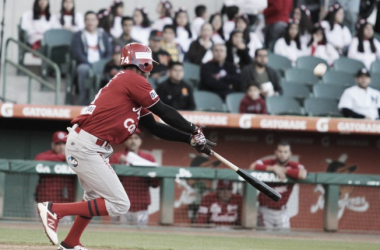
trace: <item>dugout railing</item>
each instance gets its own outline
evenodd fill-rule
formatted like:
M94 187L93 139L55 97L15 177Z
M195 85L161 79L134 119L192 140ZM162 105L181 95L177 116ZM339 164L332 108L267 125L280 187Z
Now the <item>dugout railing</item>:
M134 176L152 178L160 178L161 182L159 196L160 200L159 209L159 223L163 225L172 225L174 222L174 201L175 179L188 179L229 180L242 183L243 189L242 227L246 228L255 228L257 217L257 197L258 193L256 189L246 183L237 175L232 171L228 169L195 168L179 167L138 167L118 165L113 165L115 172L120 176ZM10 212L18 207L29 208L35 205L33 198L34 189L38 179L38 175L48 174L61 175L74 175L75 173L64 163L23 160L12 160L0 159L0 219L15 219ZM340 186L359 186L377 188L380 190L380 175L349 174L335 173L309 173L306 180L300 180L296 181L290 178L285 182L290 183L310 184L314 185L321 184L324 188L323 230L327 231L338 231L338 222ZM279 180L274 173L264 172L250 171L251 174L261 180L268 183L278 183ZM81 200L83 192L80 185L76 185L76 199ZM25 219L29 217L29 214L22 214L19 216Z

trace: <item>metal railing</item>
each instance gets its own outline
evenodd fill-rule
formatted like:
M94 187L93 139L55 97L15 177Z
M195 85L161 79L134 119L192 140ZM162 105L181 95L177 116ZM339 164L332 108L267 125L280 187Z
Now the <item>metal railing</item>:
M27 103L30 104L31 102L31 83L32 79L33 79L39 82L50 89L55 90L55 105L57 105L59 101L59 94L61 87L61 73L58 65L42 54L38 52L33 50L25 44L18 41L13 38L8 38L6 42L5 49L4 60L3 83L3 98L6 98L7 74L7 65L9 64L13 66L28 76L28 88ZM55 70L55 86L31 71L24 66L17 63L13 61L8 58L8 48L11 43L13 43L17 45L23 49L31 53L35 56L39 58L46 64L51 67Z

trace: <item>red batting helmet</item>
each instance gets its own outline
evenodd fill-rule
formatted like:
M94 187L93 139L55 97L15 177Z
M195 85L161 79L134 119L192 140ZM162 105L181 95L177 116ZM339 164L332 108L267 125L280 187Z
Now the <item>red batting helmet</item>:
M157 62L152 59L152 52L150 48L149 47L139 43L130 43L123 47L122 51L121 52L121 57L120 66L127 65L136 65L141 70L144 72L150 72L153 68L152 62L159 64Z

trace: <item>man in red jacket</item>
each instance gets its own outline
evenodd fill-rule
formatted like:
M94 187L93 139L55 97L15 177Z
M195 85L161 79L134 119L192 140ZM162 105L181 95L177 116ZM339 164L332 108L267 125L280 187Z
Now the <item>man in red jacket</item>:
M263 12L266 21L265 44L267 49L273 43L280 37L284 34L289 18L290 13L293 7L293 0L268 0L268 6Z
M290 223L287 208L287 203L293 188L294 184L276 183L278 184L268 184L282 195L282 199L278 202L273 201L262 193L259 194L258 226L268 229L285 229L290 228ZM250 167L251 170L266 171L274 172L280 179L285 181L288 176L295 179L305 179L307 175L307 172L302 164L290 160L291 154L291 148L289 142L280 142L275 151L275 159L259 160L253 163Z
M47 200L56 203L71 202L75 201L75 183L76 177L73 175L62 175L44 174L39 175L39 181L37 186L35 194L36 202L41 202ZM66 162L65 155L65 151L66 139L67 133L62 131L58 131L53 134L51 146L51 149L46 151L39 154L35 157L35 161L45 161Z
M120 216L120 222L135 225L147 225L149 219L148 208L151 202L150 192L149 187L159 187L159 179L155 178L150 178L126 176L122 176L119 178L132 203L128 213ZM118 164L138 166L157 165L153 155L146 151L140 150L140 147L142 143L142 135L140 130L136 129L135 133L124 142L125 148L122 152L116 153L110 157L110 164Z

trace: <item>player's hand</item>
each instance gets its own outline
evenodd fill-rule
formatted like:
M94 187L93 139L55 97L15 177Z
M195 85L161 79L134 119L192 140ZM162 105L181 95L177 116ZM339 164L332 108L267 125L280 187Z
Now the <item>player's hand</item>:
M286 178L286 168L281 166L275 165L272 167L274 168L273 171L281 180L285 180Z
M206 155L211 155L211 150L210 146L216 146L216 143L210 141L206 139L201 128L197 126L193 133L191 138L190 145L195 148L198 152L208 154Z

